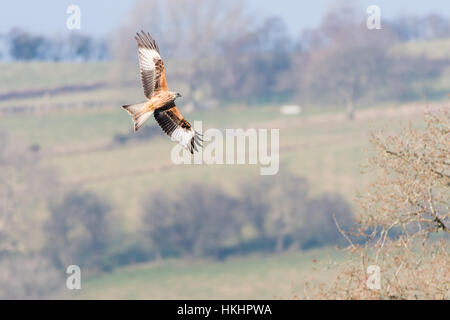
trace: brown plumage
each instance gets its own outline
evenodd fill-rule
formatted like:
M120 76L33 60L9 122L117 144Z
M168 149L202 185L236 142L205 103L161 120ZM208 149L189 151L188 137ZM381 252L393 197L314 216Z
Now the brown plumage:
M144 94L148 100L142 103L122 106L131 115L134 125L134 130L137 131L152 114L163 131L171 137L173 141L176 141L192 153L197 150L197 145L200 146L201 137L184 118L179 111L175 104L175 98L182 96L176 92L169 91L167 84L164 65L160 55L158 47L156 43L149 34L142 31L140 35L138 32L136 38L137 43L141 78Z

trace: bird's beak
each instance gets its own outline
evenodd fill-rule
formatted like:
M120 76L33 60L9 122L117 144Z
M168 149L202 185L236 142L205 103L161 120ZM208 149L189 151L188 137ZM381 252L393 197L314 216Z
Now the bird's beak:
M176 97L179 98L177 97L181 97L183 96L179 93L176 93Z

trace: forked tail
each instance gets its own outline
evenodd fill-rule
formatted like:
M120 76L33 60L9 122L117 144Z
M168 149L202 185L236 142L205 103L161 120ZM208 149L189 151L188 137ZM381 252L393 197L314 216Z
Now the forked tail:
M121 106L131 115L134 125L134 131L137 131L153 113L153 111L149 110L147 106L147 103L138 103L140 104L127 105Z

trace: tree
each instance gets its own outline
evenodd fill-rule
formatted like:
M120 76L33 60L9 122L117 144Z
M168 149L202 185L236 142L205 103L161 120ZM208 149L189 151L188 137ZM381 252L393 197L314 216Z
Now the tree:
M36 236L36 230L35 226L38 222L32 213L34 208L44 203L53 192L58 185L55 175L50 169L41 165L40 160L40 155L38 150L28 147L18 140L10 138L7 134L0 132L0 256L19 252L24 253L30 251L33 246L33 240Z
M339 243L340 235L335 226L333 216L337 217L342 226L347 227L351 224L353 215L349 204L340 195L324 193L312 198L309 194L309 186L306 179L296 176L283 167L279 174L269 178L265 177L258 181L241 186L240 212L247 224L253 227L261 240L269 238L275 239L275 251L282 252L289 241L296 247L305 249Z
M168 77L174 81L178 81L185 87L183 96L186 102L195 105L211 99L211 74L219 76L219 72L214 72L224 62L219 57L220 47L227 39L236 37L248 31L251 25L250 19L245 13L238 1L185 0L181 1L174 0L164 1L155 0L151 1L139 1L124 25L118 30L113 40L112 55L119 63L115 72L119 75L128 65L125 61L136 58L136 45L132 36L139 30L149 31L156 40L163 56Z
M32 60L41 58L45 51L45 47L47 43L44 37L31 35L25 32L18 30L14 30L11 35L11 44L10 51L12 57L17 60Z
M450 204L447 199L450 194L450 164L449 160L450 150L450 112L446 108L442 113L428 114L425 131L421 132L411 127L398 136L390 136L386 138L374 135L372 137L372 142L378 155L370 160L375 167L382 169L380 176L372 188L372 192L365 198L364 203L368 210L367 214L362 217L362 223L369 225L374 223L385 228L388 233L390 228L396 226L400 227L406 232L408 226L412 224L424 226L426 227L415 235L422 235L431 231L441 230L445 232L450 232L448 222L450 215ZM383 203L382 207L375 204Z
M283 20L274 16L265 20L251 30L230 38L221 44L223 55L223 62L219 64L220 68L215 72L214 89L215 96L220 97L224 100L236 100L250 102L265 102L277 95L289 91L291 87L286 87L283 81L284 72L288 71L291 65L291 50L292 44Z
M61 274L47 258L37 255L12 255L5 259L0 259L0 299L43 299L48 297L55 292L63 289L65 282Z
M390 21L386 21L386 25L393 30L399 38L403 41L419 40L437 38L445 38L450 36L450 22L447 18L439 14L428 14L428 15L421 17L406 15Z
M344 230L349 230L353 223L354 217L352 213L352 209L347 201L343 197L338 194L330 193L323 193L307 201L305 211L304 224L302 228L295 232L294 236L297 240L303 249L315 247L319 247L333 244L334 245L342 244L344 240L335 225L335 219Z
M274 176L274 180L271 185L266 191L265 197L270 201L269 214L266 221L268 229L268 233L276 238L276 252L280 252L284 251L286 238L288 235L292 235L294 231L302 228L305 222L302 218L305 214L305 206L309 188L306 179L298 177L285 170L280 170L280 173Z
M71 264L90 267L102 267L100 259L106 248L110 237L110 223L111 219L110 215L111 207L106 201L98 198L93 192L71 191L66 193L62 201L51 205L50 211L51 215L45 225L45 230L47 233L47 239L45 249L56 265L60 267L66 267Z
M377 172L377 177L367 194L360 197L362 211L358 218L358 228L356 235L363 236L367 240L363 246L355 245L349 236L343 233L350 245L350 254L359 256L359 264L347 262L333 284L320 286L316 296L320 298L347 299L449 299L450 285L450 259L448 243L450 208L450 162L450 114L448 108L427 115L425 130L420 131L411 127L399 134L386 137L373 135L372 142L375 152L370 159L370 170ZM380 289L374 290L367 286L367 269L369 265L377 266L382 272Z
M0 132L0 299L35 299L44 297L57 288L58 283L62 283L58 273L48 260L37 253L36 240L41 237L40 222L36 214L37 208L45 204L50 195L54 194L58 184L53 172L41 164L39 150L36 146L26 146L22 141L12 138L4 133Z
M159 193L153 193L144 204L143 232L152 242L161 257L167 254L179 254L185 257L194 257L216 255L218 250L237 237L240 232L240 225L236 222L234 212L237 201L220 190L201 185L192 185L185 188L182 192L178 193L175 199L170 199L167 195Z
M387 69L389 65L388 50L395 40L393 33L386 28L372 32L366 28L363 21L357 19L353 9L347 6L332 9L324 18L320 27L312 33L308 33L305 40L307 51L302 53L297 60L297 68L301 68L303 72L299 73L299 94L310 101L332 103L345 103L348 118L353 119L355 103L363 97L375 98L376 90L385 85Z

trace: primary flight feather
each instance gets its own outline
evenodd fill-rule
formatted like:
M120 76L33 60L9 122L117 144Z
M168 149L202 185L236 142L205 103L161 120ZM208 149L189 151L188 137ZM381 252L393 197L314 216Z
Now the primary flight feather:
M167 84L164 66L158 47L149 33L145 34L142 30L141 33L137 33L135 38L137 42L140 72L142 84L147 101L142 103L122 106L131 115L134 126L134 131L137 131L152 114L153 114L157 122L164 132L171 137L172 140L177 142L192 153L197 150L197 145L200 146L201 137L184 118L179 111L175 104L175 99L181 96L180 93L169 91Z

